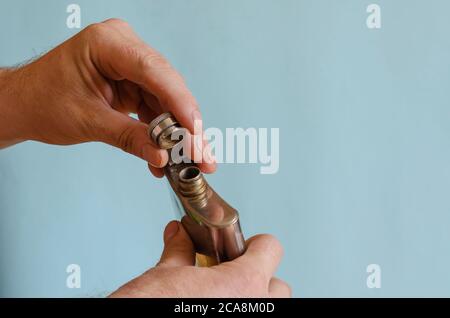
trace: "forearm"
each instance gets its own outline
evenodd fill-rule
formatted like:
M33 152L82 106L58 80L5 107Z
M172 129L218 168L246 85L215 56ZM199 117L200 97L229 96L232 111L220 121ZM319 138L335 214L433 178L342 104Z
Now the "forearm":
M26 140L26 133L25 135L26 126L24 120L26 116L21 109L21 100L22 98L20 84L20 71L16 69L0 68L0 149L19 143Z

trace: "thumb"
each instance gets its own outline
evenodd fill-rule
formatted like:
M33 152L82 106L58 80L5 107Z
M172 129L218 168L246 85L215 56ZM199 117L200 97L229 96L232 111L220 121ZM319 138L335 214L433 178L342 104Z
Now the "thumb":
M145 124L128 116L113 110L108 110L103 114L100 126L98 139L111 145L121 149L146 161L154 167L160 168L166 165L168 158L167 151L160 149L153 144L148 136L148 126Z
M164 244L165 246L158 266L168 266L172 267L183 266L191 266L195 265L195 253L194 249L193 244L187 233L180 222L176 221L171 221L166 227L164 234Z

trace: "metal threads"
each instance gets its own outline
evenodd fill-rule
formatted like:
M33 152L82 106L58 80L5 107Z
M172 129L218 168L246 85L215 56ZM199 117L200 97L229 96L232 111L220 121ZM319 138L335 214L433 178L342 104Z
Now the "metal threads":
M181 194L189 200L192 204L196 204L200 207L206 206L207 200L207 191L208 187L206 182L199 168L195 166L189 166L180 171L179 176L179 190Z
M169 113L163 113L154 119L149 125L149 135L153 142L163 149L170 149L174 147L180 140L172 140L172 135L176 130L181 129L179 124L173 116Z

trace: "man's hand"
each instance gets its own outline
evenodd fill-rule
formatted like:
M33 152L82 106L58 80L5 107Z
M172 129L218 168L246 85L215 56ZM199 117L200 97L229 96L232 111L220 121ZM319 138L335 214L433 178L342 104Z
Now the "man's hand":
M34 140L52 144L66 145L94 141L101 141L122 149L147 161L152 172L157 176L162 176L161 168L166 164L168 159L167 152L159 150L147 137L147 125L154 117L163 112L171 111L184 128L194 134L194 120L200 120L200 115L196 101L186 86L181 76L175 71L164 57L141 41L126 22L116 19L111 19L88 27L75 36L32 63L16 69L0 70L0 148L26 140ZM207 151L202 151L204 160L199 166L205 172L213 172L215 168ZM139 121L127 116L131 113L139 114Z
M273 276L282 256L282 249L280 243L270 235L259 235L248 240L245 254L230 262L223 263L217 266L206 268L195 267L195 254L192 243L180 222L174 221L168 224L164 233L164 239L165 247L160 261L157 266L123 286L111 295L111 297L239 297L291 297L290 287L284 282Z

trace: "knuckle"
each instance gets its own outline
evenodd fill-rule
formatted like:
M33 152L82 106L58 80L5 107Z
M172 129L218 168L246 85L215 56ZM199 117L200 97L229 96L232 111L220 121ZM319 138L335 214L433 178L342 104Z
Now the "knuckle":
M130 127L126 127L119 135L117 139L117 143L118 147L119 147L126 152L131 153L133 153L133 148L134 144L133 142L136 128L131 126Z
M130 26L128 22L122 19L118 18L111 18L106 20L102 23L106 24L118 26L124 28L129 28Z
M140 47L136 45L130 44L126 44L128 45L124 45L120 48L122 49L124 54L122 54L132 60L134 60L139 59L141 54Z
M106 35L104 34L109 34L110 30L110 26L106 25L108 24L100 23L93 23L86 27L85 30L86 34L96 37L100 37Z
M275 256L279 255L283 255L284 251L283 247L280 242L275 236L268 234L262 234L257 237L261 242L262 245L266 246L267 250L268 250Z
M169 62L159 53L154 51L145 45L138 43L126 45L125 44L122 48L124 55L137 62L137 66L140 71L144 74L149 71L156 70L165 70L168 72L172 72L172 68Z
M160 54L156 52L149 52L142 55L141 54L140 63L142 69L146 69L171 70L171 66L169 62Z

